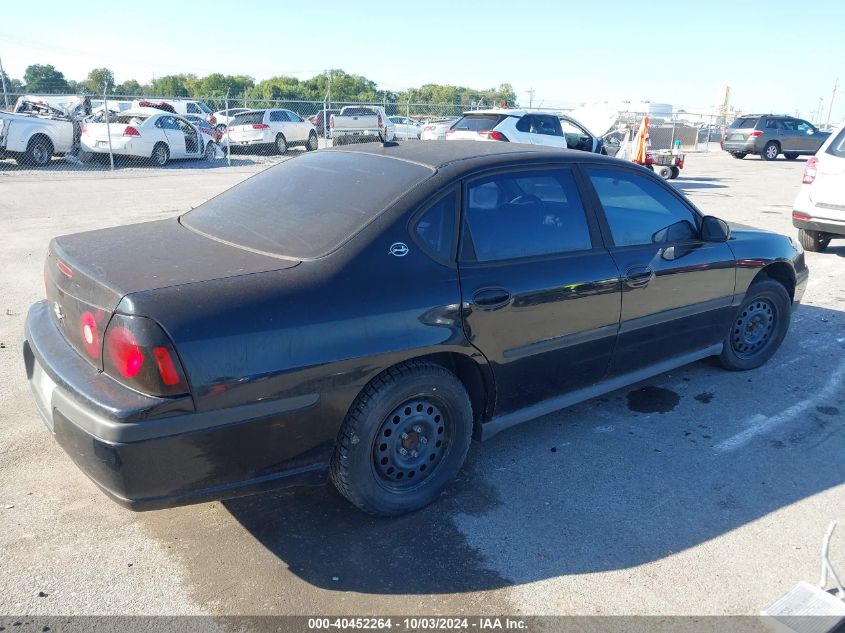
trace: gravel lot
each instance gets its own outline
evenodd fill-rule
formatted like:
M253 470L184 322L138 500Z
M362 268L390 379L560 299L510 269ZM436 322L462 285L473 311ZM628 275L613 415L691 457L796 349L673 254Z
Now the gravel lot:
M26 310L43 295L42 263L50 236L176 215L262 169L268 161L239 160L233 168L183 165L173 169L125 169L113 173L19 172L0 165L0 311L0 614L503 614L755 614L799 580L817 580L820 541L830 519L844 519L845 497L845 242L838 242L825 254L808 253L810 285L783 347L767 366L749 373L726 373L705 361L510 430L473 449L459 481L436 505L398 520L375 520L356 511L329 487L139 514L119 508L96 489L54 442L34 410L20 354ZM805 160L766 163L754 157L739 161L717 152L690 156L677 185L706 212L733 221L794 235L789 216ZM835 559L845 564L845 537L841 533L832 550Z

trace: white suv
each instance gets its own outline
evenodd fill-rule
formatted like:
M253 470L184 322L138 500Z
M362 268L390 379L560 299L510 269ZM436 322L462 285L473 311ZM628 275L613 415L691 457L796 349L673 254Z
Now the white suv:
M504 109L480 110L466 112L446 133L446 140L506 141L563 148L567 148L567 142L557 115L531 111Z
M318 138L314 126L292 111L283 109L268 109L264 110L253 110L238 114L231 120L221 142L222 146L263 146L273 148L280 154L284 154L291 146L301 146L309 151L318 149Z
M794 203L792 217L794 226L799 229L799 238L802 245L808 251L820 252L825 250L832 238L845 238L845 124L830 135L814 156L809 158L805 167L802 186Z

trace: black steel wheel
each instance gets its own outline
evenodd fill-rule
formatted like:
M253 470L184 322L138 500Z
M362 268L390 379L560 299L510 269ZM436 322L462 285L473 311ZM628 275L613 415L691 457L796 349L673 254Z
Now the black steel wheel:
M791 313L791 299L784 285L778 281L764 276L753 283L748 289L745 300L733 320L730 331L723 344L723 349L718 359L724 368L732 370L744 370L753 369L762 365L775 353L781 344L788 330Z
M402 404L389 414L382 424L373 444L373 464L381 484L391 489L407 489L421 484L435 471L450 448L451 424L443 413L436 398L416 398Z
M378 516L395 516L416 510L432 502L456 475L463 464L470 444L473 416L468 394L460 380L444 366L422 361L404 362L385 371L371 381L358 396L349 411L339 433L330 465L330 476L338 491L361 510Z

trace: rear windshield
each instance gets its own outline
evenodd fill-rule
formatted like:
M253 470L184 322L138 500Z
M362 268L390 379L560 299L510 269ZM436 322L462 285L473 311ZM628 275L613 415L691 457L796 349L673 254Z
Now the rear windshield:
M254 124L263 122L265 111L258 111L256 112L249 112L236 115L232 121L231 125L233 126Z
M362 107L350 107L342 109L341 113L344 116L355 116L370 115L374 115L377 113L373 110L368 108Z
M331 252L384 211L390 204L433 173L431 169L417 164L390 158L354 152L322 151L305 154L268 169L221 194L181 217L182 224L203 234L238 246L276 255L298 259L315 258Z
M481 131L488 131L493 129L506 117L501 115L489 114L471 114L464 116L460 119L452 126L452 130L459 131L470 131L474 132Z
M213 112L212 111L207 105L202 102L196 102L196 104L200 110L207 114L211 114Z
M730 124L729 128L753 128L757 122L758 118L755 117L751 118L741 118L737 119Z
M144 114L126 114L110 112L108 122L114 124L139 125L146 121L149 115ZM101 123L106 123L105 111L101 111L92 118L92 122Z
M826 153L841 158L845 158L845 126L838 133L827 148Z

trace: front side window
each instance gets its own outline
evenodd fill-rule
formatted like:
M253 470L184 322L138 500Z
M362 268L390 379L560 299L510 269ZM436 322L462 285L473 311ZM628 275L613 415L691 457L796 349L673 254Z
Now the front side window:
M466 187L464 216L465 246L463 256L465 260L482 262L548 255L590 250L592 245L587 219L572 173L567 169L510 172L472 181Z
M189 102L187 105L187 112L191 114L197 114L202 112L202 111L195 103Z
M795 120L797 131L805 134L811 131L815 131L814 126L807 122L802 120Z
M415 234L438 259L451 261L453 249L455 233L456 193L451 192L433 204L422 216L417 222L414 229Z
M687 241L697 238L697 221L694 213L660 183L627 169L594 167L586 169L601 204L616 246L628 246Z

